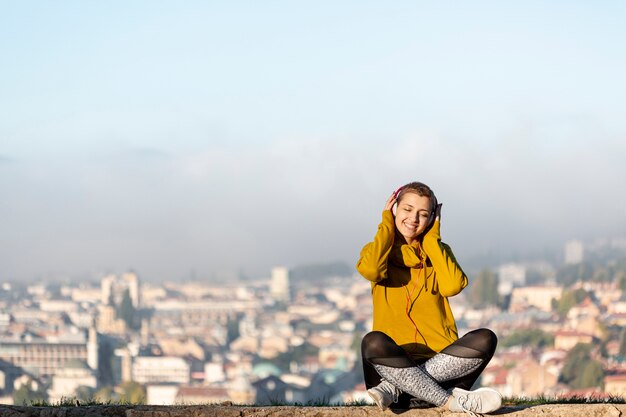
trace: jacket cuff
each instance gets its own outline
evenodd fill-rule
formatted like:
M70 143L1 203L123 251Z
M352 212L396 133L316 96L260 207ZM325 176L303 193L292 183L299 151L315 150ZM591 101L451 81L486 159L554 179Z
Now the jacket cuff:
M395 221L393 214L391 210L384 210L382 213L382 220L383 224L385 224L394 225Z

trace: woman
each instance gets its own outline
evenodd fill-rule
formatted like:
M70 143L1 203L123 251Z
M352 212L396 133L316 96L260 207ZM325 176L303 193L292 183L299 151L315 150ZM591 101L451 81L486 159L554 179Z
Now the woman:
M362 351L365 381L369 394L382 410L389 407L408 408L411 397L438 406L445 406L452 411L466 411L472 413L488 413L501 407L501 395L490 387L468 391L492 357L497 343L496 335L488 329L477 329L459 339L455 322L447 298L458 294L467 284L467 277L457 262L449 246L442 242L440 236L440 217L441 209L432 190L424 183L412 182L395 191L385 204L381 222L373 241L363 247L356 267L360 274L371 282L374 311L373 330L362 339Z

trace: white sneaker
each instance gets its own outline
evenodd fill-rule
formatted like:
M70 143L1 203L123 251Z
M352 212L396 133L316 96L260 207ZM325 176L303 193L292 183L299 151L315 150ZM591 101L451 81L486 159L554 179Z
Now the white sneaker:
M398 401L398 398L401 393L399 389L389 382L383 379L378 386L368 389L367 391L369 395L382 411L386 410L389 406L389 405Z
M489 388L480 388L473 391L469 391L458 388L454 388L452 391L452 395L453 399L449 407L450 411L457 412L465 412L472 416L477 416L477 414L488 413L498 410L501 406L502 402L502 397L500 393L493 389Z

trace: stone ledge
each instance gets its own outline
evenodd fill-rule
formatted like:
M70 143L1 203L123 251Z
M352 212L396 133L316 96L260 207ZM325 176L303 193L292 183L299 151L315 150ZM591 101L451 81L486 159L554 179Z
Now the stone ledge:
M391 417L397 415L405 417L462 417L468 415L464 413L454 413L438 408L414 409L398 414L388 410L383 412L373 406L349 407L297 407L291 406L257 407L226 406L210 405L180 406L126 406L122 405L73 407L33 407L0 405L0 417L7 417L293 417ZM491 415L504 415L514 417L529 417L533 416L556 417L617 417L626 416L626 404L558 404L517 407L505 407Z

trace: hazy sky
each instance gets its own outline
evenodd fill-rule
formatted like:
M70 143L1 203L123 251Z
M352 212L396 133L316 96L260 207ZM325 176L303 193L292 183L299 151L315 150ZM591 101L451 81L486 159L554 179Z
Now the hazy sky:
M374 236L386 198L398 185L420 179L433 187L443 205L442 234L460 260L486 253L540 252L571 239L626 236L626 3L621 1L431 2L407 1L196 1L0 1L0 281L65 276L78 277L105 271L120 272L133 267L144 279L181 279L193 271L200 279L217 271L240 270L251 275L266 275L272 266L344 260L354 264L362 246Z

